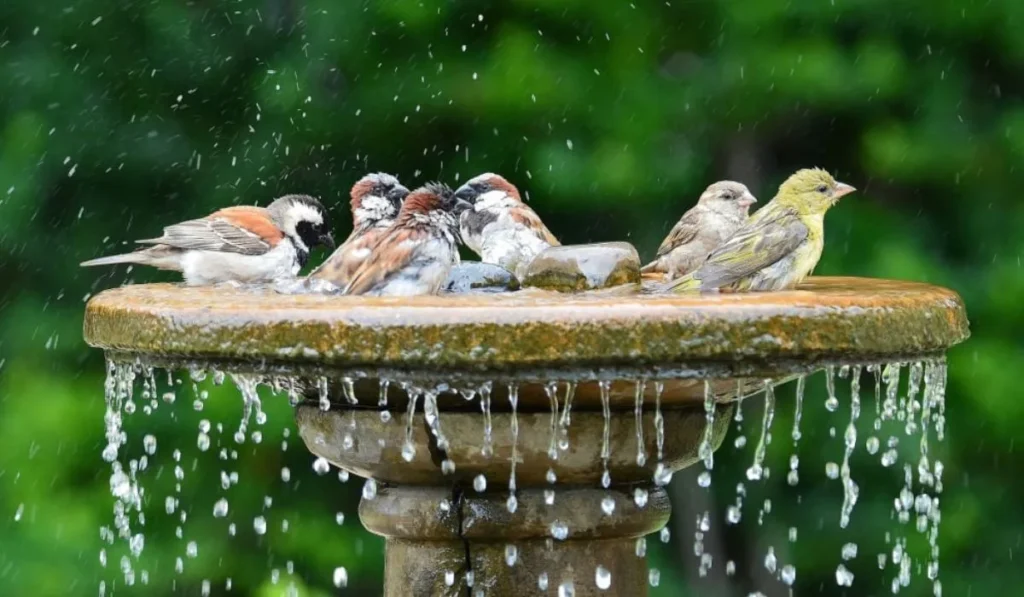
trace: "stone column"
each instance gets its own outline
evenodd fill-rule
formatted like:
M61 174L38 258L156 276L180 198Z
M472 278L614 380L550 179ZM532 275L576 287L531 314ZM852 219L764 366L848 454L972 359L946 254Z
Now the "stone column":
M470 584L491 596L535 594L546 584L552 595L562 583L572 583L576 595L647 595L648 580L646 549L637 540L664 527L671 510L666 492L652 481L659 462L670 472L695 463L708 421L702 406L672 407L660 411L665 431L660 461L654 408L647 401L641 416L644 457L637 463L638 435L635 411L614 410L608 420L607 489L602 487L605 420L602 411L584 410L573 412L565 435L556 420L554 444L558 459L552 459L552 412L516 412L517 440L513 446L512 413L492 412L491 455L483 450L485 418L480 412L441 411L440 425L449 449L439 450L437 438L419 413L408 428L405 414L383 422L379 412L336 404L328 412L311 403L297 407L298 430L311 452L348 471L377 480L375 496L361 500L360 517L366 529L387 538L385 596L466 595ZM716 448L727 430L731 406L719 405L710 439ZM401 455L408 430L416 450L409 461ZM514 451L516 464L514 493L509 491ZM445 475L443 461L453 461L456 469ZM514 511L510 511L509 495L515 495Z

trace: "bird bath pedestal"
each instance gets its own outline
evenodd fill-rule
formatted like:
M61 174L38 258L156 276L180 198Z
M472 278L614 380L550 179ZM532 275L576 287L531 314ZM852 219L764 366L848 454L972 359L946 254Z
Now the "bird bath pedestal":
M546 594L571 581L577 594L645 595L648 582L647 563L636 539L664 527L671 509L661 482L710 453L726 434L733 399L827 365L935 358L968 336L964 306L955 292L923 284L848 278L814 278L796 290L766 294L581 296L521 293L446 296L403 299L299 295L221 288L187 288L167 285L129 286L105 292L89 301L85 323L85 338L115 360L137 360L154 365L192 365L301 380L305 400L295 409L300 434L311 452L368 480L359 514L367 529L387 538L385 595L462 595L482 589L486 595L517 595L547 586Z

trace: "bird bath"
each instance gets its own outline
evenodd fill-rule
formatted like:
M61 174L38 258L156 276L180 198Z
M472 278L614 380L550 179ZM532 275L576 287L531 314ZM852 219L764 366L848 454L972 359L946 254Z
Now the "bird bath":
M908 396L887 396L879 417L919 419L924 429L919 476L934 494L941 490L941 472L927 458L927 426L933 423L941 438L945 350L968 336L965 308L956 293L925 284L850 278L813 278L795 291L704 296L625 295L481 294L398 299L276 294L271 291L155 285L128 286L104 292L89 301L84 327L87 342L106 351L113 374L108 382L108 451L118 486L124 487L128 476L117 462L124 383L131 387L131 368L194 368L231 373L246 399L246 413L259 408L254 384L266 383L292 396L300 435L314 456L367 479L359 512L365 528L386 538L384 595L514 595L539 587L546 593L645 595L649 580L643 537L664 527L671 511L665 486L672 473L700 462L710 470L737 398L764 392L768 403L758 455L762 459L775 386L786 381L803 376L826 368L832 388L834 367L851 366L855 385L863 366L896 393L902 363L910 363ZM119 532L131 539L127 519L137 492L128 488L114 491L124 505ZM855 505L858 490L844 461L844 517ZM747 477L761 476L757 459Z

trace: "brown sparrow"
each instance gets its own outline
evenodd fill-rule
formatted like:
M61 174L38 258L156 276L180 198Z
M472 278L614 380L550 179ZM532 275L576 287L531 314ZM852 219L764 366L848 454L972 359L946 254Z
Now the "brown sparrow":
M720 181L709 186L700 197L696 206L687 211L670 232L659 248L656 259L640 270L644 273L663 272L670 279L690 273L702 264L711 252L723 243L747 220L750 206L756 203L756 199L743 184L731 181Z
M345 242L320 266L308 276L312 279L325 280L340 288L344 288L354 274L370 254L372 248L394 221L409 190L400 184L396 177L384 173L377 173L364 176L352 188L350 193L353 222L353 231Z
M534 257L546 248L561 245L534 211L522 201L519 191L501 175L486 173L469 180L456 191L456 197L471 202L473 208L463 213L460 219L461 232L464 243L481 257L483 262L499 265L522 279Z
M208 285L228 282L251 283L267 283L295 277L308 259L310 248L321 245L334 246L325 209L319 201L307 195L287 195L276 200L267 207L239 206L224 208L206 217L165 227L162 237L138 241L136 243L150 246L130 253L95 259L80 264L85 267L118 264L137 264L181 272L187 285Z
M390 296L407 296L436 294L446 281L453 265L459 262L458 245L458 218L470 205L454 196L450 188L443 184L431 183L412 192L406 197L395 223L381 237L369 256L354 275L344 292L353 295Z

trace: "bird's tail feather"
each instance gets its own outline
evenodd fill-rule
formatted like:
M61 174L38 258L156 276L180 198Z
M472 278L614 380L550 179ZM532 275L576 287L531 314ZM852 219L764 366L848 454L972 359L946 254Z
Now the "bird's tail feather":
M80 266L85 267L104 266L108 265L127 264L143 264L148 261L146 256L140 253L128 253L118 255L103 257L82 262Z
M687 275L672 282L665 288L669 291L677 293L687 293L696 292L701 290L701 281L696 278L692 275Z

